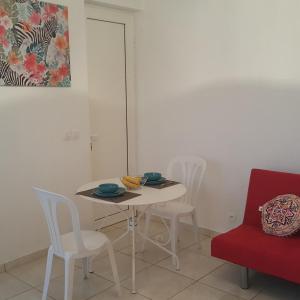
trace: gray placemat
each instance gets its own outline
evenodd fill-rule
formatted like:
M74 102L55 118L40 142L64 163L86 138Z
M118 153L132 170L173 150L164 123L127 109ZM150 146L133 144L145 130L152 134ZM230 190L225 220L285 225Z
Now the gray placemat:
M181 183L178 182L169 180L166 180L166 181L160 184L156 185L148 185L146 181L146 183L145 186L157 189L161 189L173 186Z
M131 199L137 197L141 195L139 194L126 191L123 195L122 195L115 197L112 198L102 197L96 195L95 192L97 188L94 188L92 189L76 193L76 195L81 195L89 197L106 201L116 203L120 203Z

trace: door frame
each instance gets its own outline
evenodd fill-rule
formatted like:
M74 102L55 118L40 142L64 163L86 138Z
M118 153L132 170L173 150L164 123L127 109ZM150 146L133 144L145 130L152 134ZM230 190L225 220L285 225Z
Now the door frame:
M137 175L137 151L136 147L137 145L136 140L137 136L136 127L136 107L135 84L135 42L134 13L129 11L121 10L105 7L100 5L85 3L85 9L86 19L92 19L100 21L116 23L124 25L125 57L125 79L126 99L127 139L127 161L128 165L127 169L128 175Z

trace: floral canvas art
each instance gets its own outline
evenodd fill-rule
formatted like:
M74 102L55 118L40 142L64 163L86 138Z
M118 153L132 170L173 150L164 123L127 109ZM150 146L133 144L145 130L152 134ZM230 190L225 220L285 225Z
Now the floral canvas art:
M0 0L0 86L31 86L54 87L68 87L71 85L70 62L69 35L68 24L68 8L64 6L35 0Z

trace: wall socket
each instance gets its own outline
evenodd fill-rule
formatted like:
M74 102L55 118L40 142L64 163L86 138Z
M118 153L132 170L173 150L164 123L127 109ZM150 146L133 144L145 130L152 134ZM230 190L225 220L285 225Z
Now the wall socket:
M231 224L235 224L237 220L237 216L234 212L230 212L228 216L228 223Z

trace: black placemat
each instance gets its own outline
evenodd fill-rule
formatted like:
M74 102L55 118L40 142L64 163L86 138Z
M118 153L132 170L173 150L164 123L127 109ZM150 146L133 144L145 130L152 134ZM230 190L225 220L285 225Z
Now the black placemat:
M140 196L140 194L129 192L127 191L122 195L116 197L110 198L97 196L95 193L95 192L97 188L94 188L92 189L76 193L76 195L81 195L89 197L106 201L110 202L119 203L129 200L136 197Z
M145 185L145 186L157 189L161 189L173 186L181 183L178 182L169 180L166 180L166 181L160 184L156 185L147 185L147 181Z

